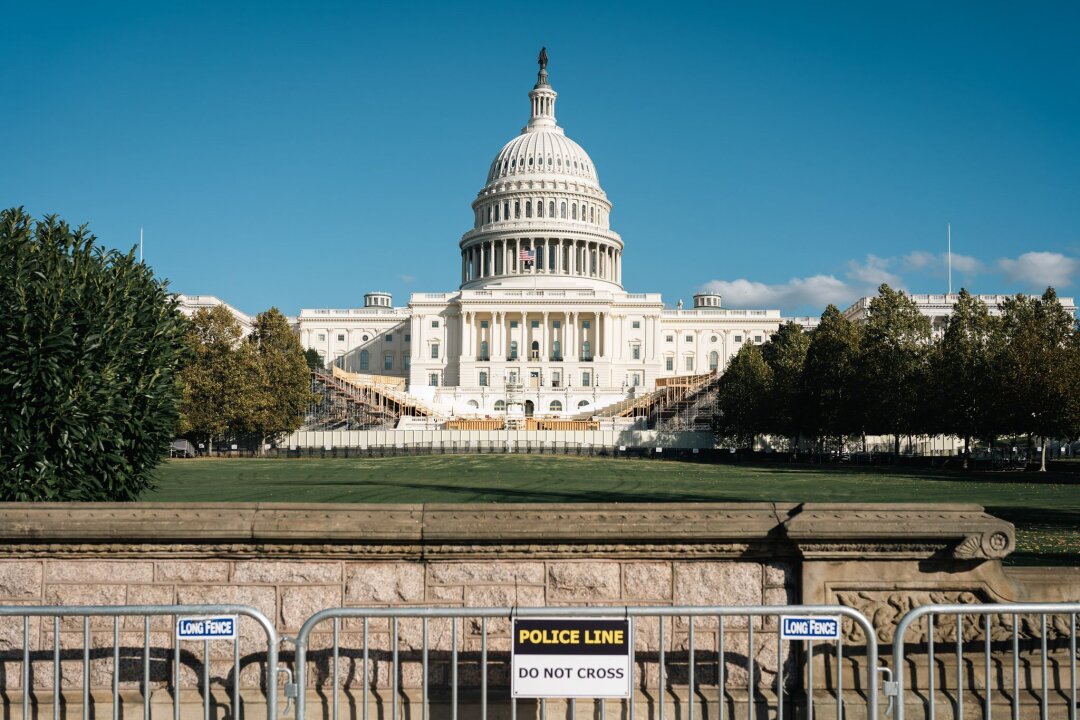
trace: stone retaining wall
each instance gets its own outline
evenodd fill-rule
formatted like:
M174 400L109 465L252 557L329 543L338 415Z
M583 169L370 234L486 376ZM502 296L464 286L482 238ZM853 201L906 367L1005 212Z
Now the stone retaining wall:
M875 623L882 643L891 642L891 629L906 609L925 602L1059 600L1080 598L1080 575L1074 572L1033 570L1006 573L999 562L1014 546L1012 526L972 506L772 504L570 505L433 505L139 504L0 504L0 605L174 604L235 603L258 608L288 636L315 612L330 607L440 606L463 607L845 604L859 609ZM0 669L8 703L18 696L23 621L0 618ZM772 691L777 666L775 621L756 620L755 680L764 698ZM265 652L256 623L241 621L244 695L257 695ZM658 621L642 620L636 641L643 699L657 685ZM34 687L51 688L52 621L34 621L30 644L35 653ZM746 684L745 620L732 619L724 668L733 687ZM402 688L413 695L419 685L419 627L401 624ZM509 624L505 620L489 622L490 683L504 687ZM377 688L390 686L385 656L391 648L386 620L370 624L373 663L368 676ZM677 659L689 646L686 620L666 620L664 647L671 655L670 682L684 682ZM448 685L448 623L431 623L434 688ZM314 634L310 693L328 684L328 625ZM854 626L846 627L852 650L846 657L845 688L864 689L865 660L857 649L862 639ZM151 643L162 659L171 654L171 620L153 619ZM717 622L706 618L696 625L695 646L706 652L716 648ZM92 685L106 687L111 677L111 655L92 658ZM479 651L479 623L459 624L461 651ZM169 664L164 660L152 666L154 693L167 695ZM61 648L81 646L81 623L64 621ZM110 646L112 621L93 620L93 646ZM353 652L342 684L355 693L364 684ZM139 692L142 669L136 663L121 676L124 693ZM141 647L141 621L124 621L122 644ZM81 687L80 661L65 661L64 688ZM232 664L230 653L211 662L212 674L223 687ZM342 644L359 648L358 620L342 621ZM476 683L476 658L466 659L461 680L466 685ZM790 688L799 687L792 658L785 658ZM194 683L199 667L188 662L183 675ZM836 683L821 658L821 677ZM710 676L698 676L706 698Z

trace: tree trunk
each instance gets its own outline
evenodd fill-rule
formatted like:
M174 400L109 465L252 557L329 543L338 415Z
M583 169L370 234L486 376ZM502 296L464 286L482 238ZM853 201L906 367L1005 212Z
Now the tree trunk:
M971 470L970 459L970 436L965 434L964 439L964 455L963 470Z
M898 460L900 453L900 445L901 439L899 433L894 434L894 463Z
M1046 458L1047 438L1044 436L1042 439L1041 455L1040 472L1046 472Z
M213 451L213 442L212 437L208 437L207 442L207 456L211 456Z

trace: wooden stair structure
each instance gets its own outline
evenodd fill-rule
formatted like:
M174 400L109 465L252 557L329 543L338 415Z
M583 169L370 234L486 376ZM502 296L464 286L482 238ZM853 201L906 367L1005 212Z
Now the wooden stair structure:
M721 375L711 372L706 374L657 378L655 390L638 397L627 399L606 407L595 414L596 417L628 418L646 418L647 425L652 428L692 409L699 401L702 395L714 389Z
M389 378L394 384L379 382L384 376L373 376L369 378L357 373L348 373L335 367L331 373L318 369L313 370L311 375L312 389L321 399L310 408L305 430L394 428L401 416L436 417L436 412L404 391L404 378Z

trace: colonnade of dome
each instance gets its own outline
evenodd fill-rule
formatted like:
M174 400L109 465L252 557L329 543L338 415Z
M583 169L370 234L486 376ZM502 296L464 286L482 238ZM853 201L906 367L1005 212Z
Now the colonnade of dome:
M559 276L596 279L619 285L621 281L621 247L611 242L570 238L508 237L476 240L462 249L461 281L463 285L482 279L518 276ZM523 253L531 253L531 262L523 260Z

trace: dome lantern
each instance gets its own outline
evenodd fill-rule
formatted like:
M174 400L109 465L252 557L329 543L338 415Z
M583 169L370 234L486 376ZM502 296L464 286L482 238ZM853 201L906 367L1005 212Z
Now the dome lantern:
M554 113L554 107L557 94L548 83L546 67L547 63L546 48L542 47L538 60L540 67L536 84L529 94L531 105L531 117L525 131L533 131L540 128L549 129L558 127Z

